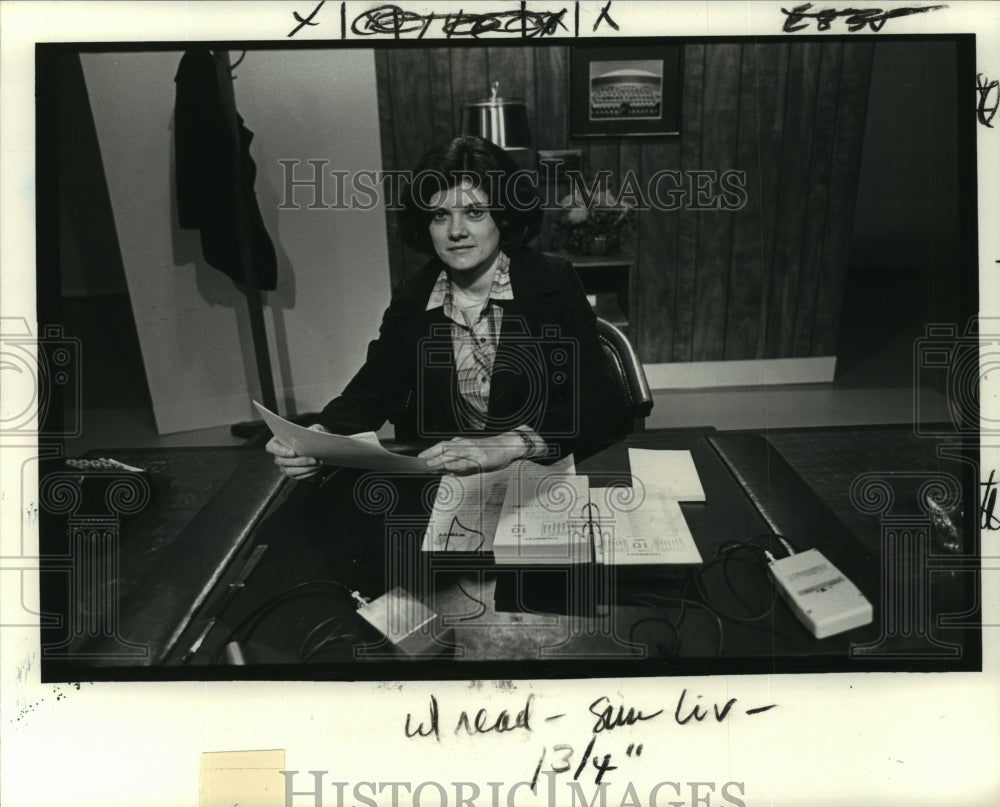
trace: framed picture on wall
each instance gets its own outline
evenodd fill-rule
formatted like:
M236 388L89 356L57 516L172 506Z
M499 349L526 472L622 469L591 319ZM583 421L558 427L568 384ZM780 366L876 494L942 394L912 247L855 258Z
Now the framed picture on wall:
M571 48L570 110L572 136L639 136L678 135L680 128L681 64L681 45L653 45L649 46L588 46Z

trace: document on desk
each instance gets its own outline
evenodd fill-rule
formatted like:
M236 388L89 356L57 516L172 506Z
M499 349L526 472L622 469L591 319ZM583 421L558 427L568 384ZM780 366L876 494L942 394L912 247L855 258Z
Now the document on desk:
M586 476L550 477L518 486L512 479L501 509L493 545L496 564L557 564L594 562L609 565L684 565L701 563L702 559L672 488L644 485L642 496L634 500L619 487L590 489Z
M587 476L577 476L572 456L549 466L523 461L498 471L460 476L445 474L439 485L422 547L425 552L492 552L497 565L586 563L592 561L609 565L681 565L702 563L702 558L677 500L704 501L704 495L689 451L660 452L640 451L633 472L637 466L642 494L634 500L622 487L590 488Z
M448 552L478 552L491 550L501 507L508 486L509 468L497 471L459 476L447 474L441 478L422 547L423 551Z
M596 562L608 565L678 565L697 564L703 561L678 502L674 497L674 489L646 484L643 496L636 506L613 507L607 503L617 501L620 490L595 488L590 490L592 522Z
M658 488L675 501L686 502L705 502L705 494L690 451L684 450L628 449L633 487L637 479L641 486Z
M368 470L430 472L423 460L390 452L382 446L373 432L349 436L337 435L311 429L289 422L255 401L255 406L272 432L278 439L301 455L314 457L327 464Z
M501 470L483 473L463 475L444 474L439 485L422 547L423 551L446 552L488 552L493 550L493 544L503 502L512 479L526 485L542 479L576 475L573 455L548 466L526 461L520 462Z
M510 482L502 507L493 544L494 557L497 564L566 564L587 563L593 559L592 540L588 509L589 501L588 477L582 476L550 476L539 478L522 475Z

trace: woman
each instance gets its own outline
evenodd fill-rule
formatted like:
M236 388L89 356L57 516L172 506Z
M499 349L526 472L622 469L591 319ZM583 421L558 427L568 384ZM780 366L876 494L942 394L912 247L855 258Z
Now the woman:
M398 287L384 316L378 338L369 345L366 362L342 393L322 410L314 427L341 434L378 430L387 419L395 424L397 438L436 441L419 455L430 470L463 473L499 469L520 458L554 459L604 439L611 439L629 415L604 362L595 327L595 317L570 263L543 255L524 246L538 231L542 215L537 197L506 152L487 140L465 136L432 148L423 158L403 196L403 240L410 246L434 257ZM299 456L274 438L266 446L283 473L295 479L313 475L320 464L313 458Z

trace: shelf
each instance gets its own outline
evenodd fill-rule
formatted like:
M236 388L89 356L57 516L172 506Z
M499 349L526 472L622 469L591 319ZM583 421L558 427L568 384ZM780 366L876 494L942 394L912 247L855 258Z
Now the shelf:
M587 255L557 251L547 253L548 254L569 261L576 268L595 268L599 267L618 268L629 268L632 263L632 259L623 253L618 252L601 255Z
M584 255L559 251L546 254L569 261L576 272L591 305L596 314L628 334L629 325L630 297L629 293L633 263L632 259L620 252L603 255Z

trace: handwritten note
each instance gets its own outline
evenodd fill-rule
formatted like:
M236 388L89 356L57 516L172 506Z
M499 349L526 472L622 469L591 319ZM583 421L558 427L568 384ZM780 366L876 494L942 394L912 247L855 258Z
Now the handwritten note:
M383 4L372 6L355 15L348 22L347 3L340 3L341 38L346 38L348 32L357 37L409 38L422 39L430 34L435 23L440 23L440 32L448 39L455 38L514 37L527 39L550 36L561 30L569 32L564 19L568 10L565 6L550 10L538 10L525 8L489 10L473 12L460 8L451 13L415 11L394 4ZM296 10L292 15L297 24L286 36L293 37L304 28L318 26L324 17L320 13L325 3L320 1L305 17ZM609 24L614 24L605 10L602 18Z
M815 21L817 31L828 31L836 20L842 19L849 32L855 32L867 27L876 32L881 30L887 21L891 19L942 9L946 5L937 5L917 7L905 7L886 10L879 8L862 9L850 8L839 10L831 8L812 11L813 3L806 3L794 7L790 12L784 8L780 10L786 17L782 29L785 34L808 29L810 21Z
M1000 516L996 515L997 485L995 478L995 470L991 468L988 479L980 484L982 491L979 510L979 525L981 530L1000 530Z
M976 81L978 98L977 111L977 117L980 124L988 128L993 128L992 122L1000 106L1000 80L995 79L991 80L982 73L978 73Z
M662 702L638 705L607 695L596 697L579 715L586 727L579 736L567 735L559 737L562 742L544 742L529 781L534 793L542 775L548 776L550 787L560 775L573 782L592 776L594 784L600 785L608 773L641 756L645 743L635 741L634 732L621 741L612 735L616 730L646 723L659 723L654 736L662 739L668 724L689 731L700 725L715 725L764 714L775 708L775 702L742 707L739 697L731 696L721 701L690 693L686 687ZM547 708L534 693L511 700L500 708L474 705L451 712L434 694L430 696L425 712L407 712L402 727L406 737L415 741L430 740L440 743L443 736L470 738L509 734L523 738L551 732L571 721L574 716L555 708Z

